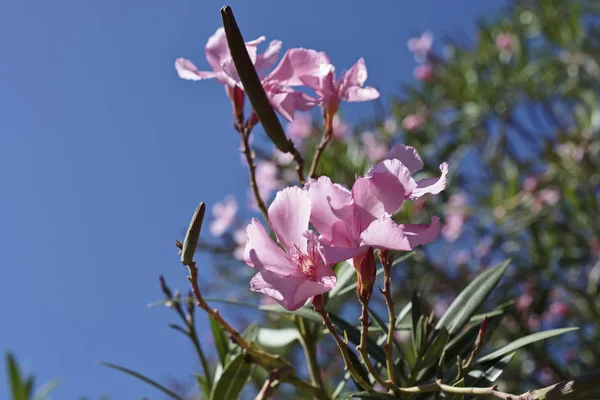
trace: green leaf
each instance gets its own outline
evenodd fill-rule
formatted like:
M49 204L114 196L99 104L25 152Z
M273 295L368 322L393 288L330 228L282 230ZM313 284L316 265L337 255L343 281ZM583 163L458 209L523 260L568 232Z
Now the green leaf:
M14 357L11 353L7 353L6 357L9 379L13 400L29 400L26 394L26 389L24 383L22 383L19 368L16 361Z
M333 313L328 313L334 325L342 337L345 330L349 341L358 346L360 343L360 337L361 335L359 330L351 325L347 322ZM377 361L383 365L386 363L386 359L384 351L374 340L369 337L367 337L366 341L368 354L370 355Z
M210 384L207 379L199 374L194 374L200 390L203 395L203 398L209 398L210 396L211 391Z
M396 328L398 329L407 315L411 312L412 307L412 303L410 302L406 304L406 305L399 313L396 319Z
M412 321L413 337L415 337L417 333L418 325L421 315L421 310L420 295L416 288L413 291L411 305L412 303L411 311Z
M469 387L487 387L492 386L495 381L500 377L507 367L512 358L517 352L513 352L500 359L484 363L473 369L469 372L466 380Z
M422 358L421 365L423 367L425 367L439 359L444 350L444 349L447 344L449 339L449 335L448 331L444 328L442 328L439 333L428 347L425 352Z
M185 400L174 392L153 380L139 373L127 368L108 362L100 361L99 363L104 366L120 371L125 373L149 384L169 396L170 398L178 400Z
M438 330L444 327L448 330L450 334L457 332L467 322L489 295L499 282L508 267L510 260L506 261L491 268L485 271L469 284L456 298L445 313L438 322L435 329Z
M287 346L295 341L300 339L300 334L296 328L287 328L277 329L263 328L259 328L257 340L258 343L266 347L275 348L281 348Z
M239 396L247 382L251 372L251 364L247 362L243 354L240 354L231 360L224 370L218 381L214 386L210 398L212 400L238 400Z
M219 358L222 365L225 365L227 355L229 351L229 341L223 329L219 323L213 318L209 316L210 325Z
M336 274L336 285L329 293L330 298L337 296L340 292L352 278L356 276L356 269L350 264L344 261L339 268Z
M496 359L514 351L515 350L524 346L543 340L577 330L579 328L563 328L561 329L556 329L535 333L516 340L485 356L478 359L477 362L480 363Z
M424 346L426 338L426 322L427 318L423 315L421 315L417 323L416 328L416 334L413 334L412 339L413 347L413 351L418 362L419 356Z
M272 304L259 307L260 310L263 311L273 312L290 316L295 316L299 317L316 322L320 324L323 322L322 318L319 314L312 310L307 307L302 307L294 311L289 311L285 309L279 304Z

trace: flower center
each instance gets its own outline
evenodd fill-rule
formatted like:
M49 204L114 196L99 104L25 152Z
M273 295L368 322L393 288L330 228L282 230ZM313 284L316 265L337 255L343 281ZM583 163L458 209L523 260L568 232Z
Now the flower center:
M306 277L312 280L316 279L316 266L313 260L308 256L300 251L296 251L295 253L291 255L291 259L298 270L305 274Z

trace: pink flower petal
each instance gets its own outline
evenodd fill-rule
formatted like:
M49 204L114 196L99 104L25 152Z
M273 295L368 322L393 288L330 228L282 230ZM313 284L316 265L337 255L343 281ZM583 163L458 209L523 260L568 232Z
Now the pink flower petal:
M346 219L350 218L352 214L351 203L352 203L351 192L342 186L332 183L329 177L323 176L316 180L312 180L306 184L305 188L307 189L311 200L312 207L310 221L323 237L329 241L333 241L334 244L348 242L348 234L346 228Z
M382 161L374 166L372 170L367 174L370 176L388 173L395 177L396 181L387 195L392 198L397 193L401 193L404 197L399 196L395 203L391 203L385 208L390 210L397 204L397 206L391 213L398 209L406 196L411 196L414 191L417 187L417 184L412 177L410 170L398 159L388 159ZM383 186L381 190L385 190L385 186Z
M255 69L259 71L265 70L273 66L277 60L280 51L282 46L282 42L278 40L274 40L269 43L267 48L264 53L256 56Z
M251 290L265 294L271 297L288 310L293 311L303 306L310 297L330 291L335 285L335 276L329 276L319 281L315 281L307 280L302 277L283 277L277 274L267 271L263 271L253 277L250 283Z
M362 87L367 79L368 75L365 63L363 58L360 58L345 74L343 78L343 85L348 86L357 86Z
M199 71L195 65L190 61L184 58L178 58L175 62L175 68L180 78L188 80L200 80L214 78L216 77L216 73L207 71Z
M421 180L417 182L417 188L412 191L411 199L416 199L428 193L437 194L444 190L446 186L446 177L448 173L448 167L447 163L442 163L440 166L440 170L442 171L442 175L438 178L428 178Z
M286 85L293 86L299 86L305 84L303 79L315 78L319 76L323 64L329 64L329 59L325 53L303 48L294 48L287 51L276 68L269 74L269 79L279 82L285 82Z
M222 62L227 58L230 58L230 54L224 28L220 27L208 40L205 47L205 55L208 62L215 72L220 71Z
M369 86L363 88L355 86L346 89L341 97L344 100L348 102L361 102L370 101L376 99L380 97L380 93L374 88Z
M417 245L423 245L432 242L438 237L440 230L439 217L432 217L431 224L414 224L398 225L390 217L385 217L371 223L367 229L362 232L361 237L361 244L367 246L392 250L407 251L414 249Z
M260 222L254 217L246 228L247 238L247 242L244 251L244 261L250 266L260 271L270 271L285 276L298 276L300 273L291 267L286 255L283 251L269 236Z
M347 261L352 259L367 251L368 247L362 247L349 242L344 247L344 243L334 245L327 241L321 238L318 249L326 264L330 265L335 264L341 261Z
M273 230L277 236L278 240L289 254L296 246L302 253L307 253L307 239L303 234L308 228L311 209L311 203L310 198L307 192L298 187L288 187L277 193L275 199L269 207L268 212L270 223Z
M385 155L384 159L397 159L408 168L411 173L421 170L423 168L424 164L418 153L414 147L404 145L400 144L395 146Z

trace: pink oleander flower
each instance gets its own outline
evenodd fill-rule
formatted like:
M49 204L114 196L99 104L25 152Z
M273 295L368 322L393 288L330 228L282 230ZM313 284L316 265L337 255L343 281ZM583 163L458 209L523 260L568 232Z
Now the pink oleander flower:
M244 262L259 271L250 282L251 290L270 296L288 310L299 309L310 297L330 291L335 286L336 278L330 266L325 263L317 250L315 234L308 229L311 212L311 201L307 192L297 187L289 187L279 192L268 210L270 224L277 237L277 244L273 241L260 222L254 217L247 228L247 242L244 252Z
M341 101L352 102L361 102L373 100L379 98L379 93L376 89L369 86L363 87L367 77L367 71L364 59L359 59L351 68L336 79L334 67L325 53L320 53L312 54L312 58L308 65L319 65L319 74L314 74L314 69L310 68L309 73L295 74L305 85L313 89L317 94L319 99L322 103L326 118L326 128L332 129L333 118L337 111Z
M370 161L374 163L379 161L383 159L389 150L388 146L384 143L378 140L376 136L372 131L366 131L361 134L361 138L364 145L363 149L366 155Z
M433 67L431 64L424 64L422 65L418 65L414 70L413 74L416 79L422 82L428 82L432 81L435 77L435 75Z
M246 48L253 63L259 75L266 92L272 105L283 117L289 121L293 119L295 110L307 111L318 104L317 100L301 92L294 91L291 87L300 85L290 80L296 73L317 75L319 71L319 65L313 65L313 70L306 62L300 63L307 58L305 53L314 51L303 49L291 49L287 51L277 67L272 72L265 76L264 71L273 66L277 59L282 43L276 40L271 41L266 51L262 54L257 54L257 46L264 41L266 37L262 36L257 39L246 43ZM193 80L215 79L226 86L226 92L234 104L234 111L237 116L241 115L244 98L242 85L229 50L224 30L220 27L208 41L205 47L206 59L214 71L201 71L189 60L182 58L176 60L175 67L180 77L184 79Z
M467 216L466 208L468 201L466 195L459 193L451 195L448 202L448 206L445 212L445 223L442 229L442 236L449 242L455 242L462 233L465 220Z
M425 122L426 116L424 112L418 112L416 113L407 115L402 122L402 126L404 130L409 131L414 131L419 129Z
M336 139L340 140L346 137L350 132L353 127L349 124L345 123L343 119L337 114L333 117L332 124L332 134Z
M305 187L309 194L313 205L310 221L320 233L319 247L327 263L331 264L344 260L354 259L354 266L363 261L362 257L374 249L381 249L407 251L417 246L431 242L437 238L440 230L439 217L433 217L430 224L397 224L390 218L400 207L405 199L417 199L428 193L437 194L446 187L447 164L443 163L440 167L442 174L440 178L431 178L415 181L411 175L423 167L423 162L414 148L402 145L398 145L391 149L381 162L374 166L365 177L356 180L351 191L334 183L326 176L308 182Z
M540 180L540 176L529 176L524 180L523 185L523 189L527 192L534 192L537 188L539 184Z
M209 229L212 235L216 237L221 236L231 225L235 219L238 208L237 202L233 196L228 196L221 202L215 203L212 208L213 219L210 225Z
M303 113L295 116L294 120L287 124L286 132L290 139L296 143L297 143L311 135L313 126L312 125L312 118L310 114Z
M428 54L430 53L433 41L433 35L430 31L425 31L422 35L418 37L414 37L408 40L407 45L408 50L413 53L416 61L420 62L424 62L427 58Z
M226 92L228 96L232 101L234 106L234 112L239 113L243 110L243 105L244 99L243 92L238 84L239 80L228 46L224 29L220 27L208 40L205 47L205 55L207 60L213 71L201 71L190 61L184 58L178 58L175 62L175 67L180 78L190 80L194 80L215 79L219 82L225 85ZM264 41L266 37L262 36L254 40L246 42L246 48L255 67L259 72L269 68L276 62L278 54L281 48L282 42L277 40L271 41L267 49L263 54L257 55L257 46Z
M513 48L512 47L512 38L510 34L506 33L501 33L496 37L495 42L497 49L503 51L508 52L512 52Z

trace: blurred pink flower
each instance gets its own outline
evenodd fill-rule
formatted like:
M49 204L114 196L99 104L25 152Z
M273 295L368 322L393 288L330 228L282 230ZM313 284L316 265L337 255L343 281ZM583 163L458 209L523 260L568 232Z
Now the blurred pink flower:
M237 246L234 250L233 255L237 260L243 260L243 254L245 246L247 240L246 229L244 228L238 228L233 233L233 240Z
M257 185L259 193L262 199L266 201L271 195L274 190L276 190L279 184L277 177L277 166L273 162L261 160L257 163L255 172L256 180Z
M404 130L409 131L414 131L420 128L425 122L426 117L424 112L417 112L419 113L410 114L405 117L402 122L402 126Z
M369 160L374 163L379 161L384 158L389 149L385 143L379 141L374 133L370 131L366 131L361 134L361 138L364 145L363 149Z
M523 189L528 192L534 192L539 184L540 178L539 176L529 176L524 180L523 185Z
M439 217L433 217L430 224L417 224L397 225L390 216L399 209L405 199L416 199L428 193L436 194L444 190L446 184L447 164L443 163L440 167L442 174L440 178L429 178L416 182L411 175L423 167L423 162L414 148L400 145L390 150L383 160L368 171L367 175L356 180L351 191L334 183L326 176L310 181L306 184L313 206L310 220L320 234L320 249L327 263L333 263L361 256L373 248L406 251L411 250L416 246L428 243L436 239L440 231Z
M572 143L568 142L566 143L562 143L555 146L555 149L557 153L564 157L572 158L575 162L581 162L585 155L585 149L581 146L577 146Z
M383 128L386 133L391 134L396 133L396 132L398 128L396 119L393 117L388 117L384 122L384 126Z
M215 203L212 208L213 219L211 222L209 229L212 235L216 237L221 236L231 225L235 219L238 208L237 202L233 196L229 195L221 202Z
M350 124L345 123L341 117L337 113L333 118L332 125L333 129L331 134L337 139L342 139L347 136L350 132L352 128Z
M429 64L418 65L414 70L413 74L416 79L422 82L428 82L432 81L435 77L435 75L432 64L427 63Z
M250 282L251 290L270 296L288 310L296 310L313 296L327 292L335 286L336 278L331 268L325 264L316 247L316 236L308 229L311 210L311 202L307 192L297 187L289 187L279 192L269 208L268 213L271 226L276 235L278 244L274 242L257 219L253 218L247 229L247 242L244 253L244 262L259 271Z
M527 316L526 324L529 329L529 330L534 331L534 332L539 330L541 325L541 320L539 316L535 314L529 314L531 315Z
M275 148L273 151L273 157L277 164L281 166L289 165L293 160L293 155L290 153L285 153L280 151L279 149Z
M466 207L468 203L467 195L461 193L451 195L450 197L445 212L445 223L441 232L444 238L449 242L454 242L462 234L463 228L467 215Z
M536 197L539 202L550 205L555 205L560 199L560 192L556 189L543 189L538 192L538 193Z
M312 132L312 118L310 114L303 113L295 116L295 118L290 122L287 125L286 131L288 136L296 143L310 136Z
M414 37L408 40L407 47L410 52L414 54L415 58L418 62L422 62L426 60L428 55L431 50L432 45L433 41L433 35L430 31L426 31L418 37Z
M496 37L495 41L496 47L500 50L508 52L512 52L513 48L512 47L512 38L510 34L506 33L501 33Z
M471 258L471 252L465 249L461 249L453 254L451 258L453 263L460 265L463 265L468 263Z
M546 320L552 320L566 317L570 314L569 306L565 303L561 301L556 301L551 304L547 312L545 313L544 318Z
M524 293L517 298L516 305L516 310L521 313L522 313L529 309L533 301L533 297L528 293Z

